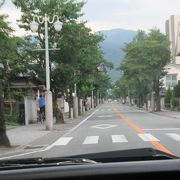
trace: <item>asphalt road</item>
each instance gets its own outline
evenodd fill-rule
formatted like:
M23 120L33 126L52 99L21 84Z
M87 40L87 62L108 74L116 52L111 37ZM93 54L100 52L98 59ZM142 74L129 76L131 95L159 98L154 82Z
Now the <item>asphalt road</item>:
M91 114L78 124L64 134L58 134L56 131L56 139L51 143L47 142L45 143L49 145L43 149L34 150L22 152L20 156L17 157L35 157L39 156L48 157L67 156L72 155L82 154L98 152L103 152L115 150L120 150L150 147L154 148L176 155L180 157L180 119L172 118L150 113L142 111L136 108L120 104L116 102L106 103L101 106L97 109Z

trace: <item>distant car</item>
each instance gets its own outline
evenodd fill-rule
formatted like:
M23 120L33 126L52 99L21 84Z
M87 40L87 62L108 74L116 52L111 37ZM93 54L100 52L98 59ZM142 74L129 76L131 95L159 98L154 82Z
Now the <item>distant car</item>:
M111 102L113 100L109 99L108 98L108 102Z

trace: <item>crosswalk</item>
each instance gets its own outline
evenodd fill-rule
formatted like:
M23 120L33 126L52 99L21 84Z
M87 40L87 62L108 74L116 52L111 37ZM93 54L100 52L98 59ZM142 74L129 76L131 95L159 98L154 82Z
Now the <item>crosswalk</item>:
M127 142L128 142L128 141L124 135L112 135L112 142L114 143Z
M139 137L144 141L159 141L159 139L158 139L152 135L150 134L138 134Z
M172 138L177 141L180 141L180 135L176 133L167 133L167 137L168 136Z
M132 107L125 107L121 108L117 108L118 111L123 112L141 112L141 110L130 108ZM102 108L97 111L104 112L111 112L115 110L112 108Z
M106 140L103 136L99 136L95 135L97 136L89 136L85 137L83 141L79 143L81 143L83 145L93 145L98 144L100 139L105 139L104 143L107 139L106 137ZM114 135L109 135L111 140L111 143L126 143L130 142L130 141L127 136L126 136L122 134L112 134ZM62 137L57 140L57 141L53 143L53 146L65 146L69 144L74 140L77 138L73 137ZM156 137L149 133L146 133L142 134L137 134L137 138L138 138L143 141L146 142L160 141L160 139ZM176 133L165 133L164 136L166 136L162 139L164 139L165 137L166 141L168 137L170 139L168 140L178 141L176 142L180 141L180 134Z
M84 141L83 144L97 144L99 139L99 136L87 136Z

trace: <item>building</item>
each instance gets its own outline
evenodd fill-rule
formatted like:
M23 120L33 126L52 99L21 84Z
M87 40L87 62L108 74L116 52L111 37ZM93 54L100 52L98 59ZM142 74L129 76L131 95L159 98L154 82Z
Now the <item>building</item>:
M27 75L20 75L12 78L11 79L9 88L11 92L16 91L14 92L18 92L22 95L21 97L21 101L20 98L17 102L13 100L7 100L5 101L6 107L12 107L10 106L13 102L15 107L18 108L19 114L20 123L27 125L28 124L33 122L37 122L38 118L38 110L37 99L39 96L39 94L44 92L45 91L45 87L41 81L38 78L29 76Z
M171 56L171 60L169 64L166 67L166 69L168 73L164 78L164 88L167 89L168 87L173 88L176 84L177 86L179 79L180 81L180 15L171 15L169 19L167 20L166 21L166 34L170 43Z
M43 84L39 79L35 77L31 77L27 75L23 75L25 76L16 76L12 78L11 78L10 82L11 80L10 87L8 87L12 90L18 91L22 93L24 97L29 95L34 96L34 97L39 96L40 93L44 91L45 91L45 85L43 85Z

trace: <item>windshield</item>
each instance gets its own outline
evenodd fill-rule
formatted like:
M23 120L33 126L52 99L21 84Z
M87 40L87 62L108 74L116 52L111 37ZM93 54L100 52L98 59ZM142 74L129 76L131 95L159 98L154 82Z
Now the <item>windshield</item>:
M145 152L155 149L152 153L159 152L169 154L169 157L180 157L180 72L180 1L161 0L157 1L129 0L34 0L25 1L21 0L0 0L0 160L10 159L36 158L77 157L92 157L86 155L98 153L98 157L108 159L112 156L116 161L121 160L115 157L129 156L130 161L136 154L141 160L150 159ZM65 159L66 163L75 163L77 160ZM114 154L105 154L114 151L118 152ZM77 159L80 164L85 161ZM95 162L89 160L85 162Z

